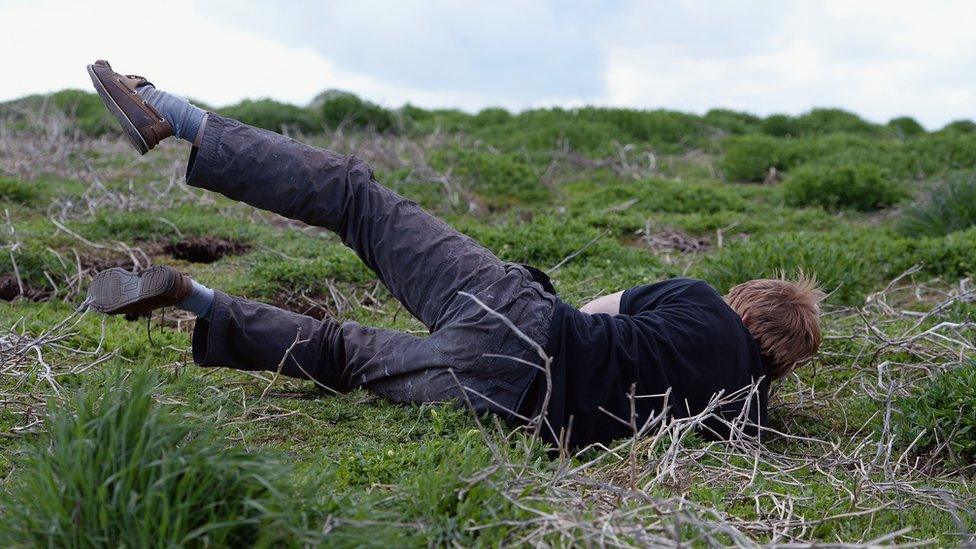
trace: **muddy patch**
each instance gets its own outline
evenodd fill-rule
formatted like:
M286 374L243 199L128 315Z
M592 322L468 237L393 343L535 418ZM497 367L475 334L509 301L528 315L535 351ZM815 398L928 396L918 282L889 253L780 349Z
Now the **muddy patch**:
M2 275L0 278L0 300L10 302L22 295L29 300L37 301L49 297L50 292L45 290L35 288L24 282L22 287L14 276L10 275Z
M250 249L250 245L239 241L210 236L188 238L166 246L165 251L174 258L194 263L212 263L226 256L239 255L245 253Z
M82 265L93 273L97 273L114 268L120 268L129 271L135 271L138 267L130 257L117 257L113 258L92 258L82 261Z

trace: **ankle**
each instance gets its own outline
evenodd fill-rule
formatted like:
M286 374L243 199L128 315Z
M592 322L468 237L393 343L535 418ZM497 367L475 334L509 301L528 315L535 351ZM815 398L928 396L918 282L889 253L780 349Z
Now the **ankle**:
M137 92L165 118L169 121L173 128L173 135L195 144L199 138L202 125L206 112L182 98L157 89L150 83L137 88Z

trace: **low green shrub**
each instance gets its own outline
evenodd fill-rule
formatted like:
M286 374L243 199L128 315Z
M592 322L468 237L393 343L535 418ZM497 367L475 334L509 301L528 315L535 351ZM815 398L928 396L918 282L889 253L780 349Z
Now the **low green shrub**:
M811 161L832 158L886 164L892 152L900 150L896 142L874 139L859 135L838 133L832 134L811 136L787 141L794 165L799 165Z
M914 137L927 133L924 127L912 117L905 116L893 118L888 122L887 127L894 132L898 138L903 139Z
M44 114L55 112L67 117L70 122L68 128L74 128L87 135L95 136L118 130L118 125L96 94L74 89L68 89L48 94L37 94L5 102L0 104L0 118L3 118L8 129L18 131L28 129L32 126L34 118L44 121ZM33 113L30 117L27 113Z
M735 111L727 109L711 109L703 116L703 121L709 125L722 131L732 135L739 135L759 132L761 128L762 119L754 115L745 112Z
M742 211L747 208L748 202L739 189L727 185L703 183L688 183L676 181L652 179L629 182L598 183L593 181L580 181L566 186L565 190L576 196L571 203L573 210L581 215L590 212L604 212L627 204L627 212L637 212L643 216L659 212L680 213L715 213L723 211Z
M971 133L976 133L976 122L965 119L960 119L949 123L940 130L944 132Z
M916 176L920 177L937 175L956 170L976 168L976 133L950 132L937 132L906 141L904 145L906 160L905 170Z
M760 124L762 132L767 135L777 137L787 137L800 135L800 130L796 122L796 118L786 114L778 114L768 115Z
M816 108L797 117L795 123L799 133L795 135L821 135L837 133L860 134L879 134L880 127L864 120L855 114L841 109L833 108Z
M576 111L581 120L608 124L618 129L619 140L631 143L645 143L658 150L665 152L676 152L702 146L703 139L714 134L714 130L693 114L664 110L641 111L630 109L615 109L588 107Z
M114 132L118 130L118 124L105 107L101 100L96 94L78 90L65 90L54 93L50 97L51 103L64 113L73 119L81 131L89 135L99 135L109 132Z
M902 272L915 264L921 264L926 274L943 278L950 281L956 281L962 278L969 277L976 275L976 228L971 228L966 230L954 232L942 237L914 238L904 240L907 250L901 258L902 264L898 271Z
M439 132L454 132L463 130L471 126L472 115L456 109L441 109L427 110L408 104L394 112L394 118L404 131L408 131L421 135Z
M307 109L269 99L254 100L246 99L237 104L220 109L219 113L224 116L238 120L247 124L280 133L289 130L296 130L306 133L321 131L321 123L313 112Z
M952 459L964 463L976 463L976 362L971 362L945 371L934 378L918 393L896 399L895 406L899 413L893 417L894 434L904 448L918 439L913 448L917 453L943 448Z
M795 161L795 154L792 149L790 142L765 135L746 135L726 139L723 143L724 154L719 162L719 168L727 181L759 182L764 180L770 168L775 168L781 171L790 169Z
M484 108L471 118L471 127L479 128L483 127L503 124L511 120L513 117L511 113L505 109L496 107Z
M976 172L953 173L948 179L932 188L922 197L904 211L899 227L902 233L911 236L941 236L976 225Z
M353 94L346 92L326 91L313 101L313 105L320 105L319 109L323 120L327 126L334 129L339 127L348 128L370 129L380 132L386 132L395 130L395 117L391 111L371 102L364 100Z
M904 186L894 181L888 170L875 164L846 162L841 163L816 162L803 165L792 172L784 185L784 194L787 204L794 206L821 206L829 210L848 209L867 211L883 208L892 205L907 195Z
M209 424L181 415L174 406L157 404L154 396L160 381L142 369L127 376L118 370L102 384L90 383L62 404L54 404L46 422L47 433L37 439L0 498L4 518L0 523L0 538L6 546L73 547L145 547L198 545L245 546L283 541L290 529L283 517L284 497L276 488L281 469L269 457L235 448L221 441Z
M539 174L513 154L506 153L498 154L483 150L474 150L457 147L437 150L431 157L430 162L435 169L450 173L490 205L497 206L544 201L550 197L550 190L540 182Z
M615 152L614 144L628 139L610 122L582 117L570 111L555 108L526 111L503 122L483 125L472 132L473 136L500 150L509 152L520 151L548 154L555 150L569 150L592 156L607 156Z

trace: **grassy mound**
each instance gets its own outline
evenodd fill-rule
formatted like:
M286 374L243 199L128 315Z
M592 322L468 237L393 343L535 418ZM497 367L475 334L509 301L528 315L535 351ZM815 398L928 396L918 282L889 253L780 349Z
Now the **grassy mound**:
M899 229L905 234L911 236L941 236L976 225L976 172L954 173L944 182L930 189L921 199L905 210Z
M52 411L47 419L48 431L32 445L27 459L0 500L5 518L0 525L0 539L11 545L78 547L112 546L121 547L178 546L202 544L232 547L267 542L287 532L277 510L283 509L282 497L275 487L277 475L273 462L259 454L249 454L219 442L211 428L179 414L175 407L157 404L153 394L160 388L158 379L141 369L126 379L118 372L103 384L90 384Z
M307 109L292 105L282 103L269 99L244 100L239 103L219 110L221 115L238 120L250 125L281 133L297 130L305 133L309 133L321 131L321 124L315 114Z
M875 210L890 206L906 196L904 188L893 180L888 170L878 165L869 163L843 162L839 163L819 162L804 165L791 174L784 187L784 197L790 206L821 206L829 210L835 210L848 208L863 211Z
M914 449L919 452L930 451L945 451L951 459L964 463L976 463L976 360L967 364L946 371L936 377L919 393L898 399L895 406L901 411L895 418L895 431L901 443L906 446L915 442Z

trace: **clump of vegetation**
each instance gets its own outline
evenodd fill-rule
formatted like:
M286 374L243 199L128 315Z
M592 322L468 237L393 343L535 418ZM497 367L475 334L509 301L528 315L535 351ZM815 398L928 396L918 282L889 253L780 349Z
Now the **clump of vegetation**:
M686 113L665 110L643 111L627 109L585 108L578 111L580 119L612 125L617 128L621 140L630 143L647 143L657 150L666 151L682 150L688 146L701 144L703 138L709 135L714 131L701 121L699 117Z
M510 152L545 151L573 151L592 156L600 156L613 153L615 145L624 140L616 126L605 120L582 118L577 114L559 109L539 109L525 112L497 124L484 124L473 132L474 136L495 148Z
M219 110L221 115L235 119L250 125L281 133L297 130L304 133L316 132L321 130L321 123L313 112L301 107L283 103L270 99L252 100L246 99L237 104Z
M820 135L836 133L861 134L870 134L877 133L879 127L864 120L855 114L841 109L833 108L816 108L796 118L796 127L801 135Z
M511 113L505 109L497 107L490 107L481 110L471 118L472 126L476 128L504 124L510 121L513 117Z
M944 449L952 459L965 463L976 463L976 360L945 371L934 378L918 393L897 399L896 406L900 413L895 416L893 424L896 435L903 446L907 446L916 440L913 450L920 452Z
M458 148L440 150L432 157L431 163L435 168L449 173L458 178L477 194L491 205L500 205L535 202L545 200L549 197L550 191L541 182L534 170L514 155L505 153L498 154L487 151Z
M84 133L92 135L98 135L115 130L117 123L108 112L97 95L77 90L64 90L52 94L50 100L55 107L74 120L80 130Z
M777 113L770 115L763 120L760 125L762 132L767 135L777 137L787 137L800 135L800 130L796 122L796 118L786 114Z
M651 179L639 181L620 183L606 183L600 184L590 181L575 182L567 188L577 197L572 204L580 216L588 212L598 212L621 207L626 204L629 209L647 212L700 213L714 213L722 211L741 211L746 208L747 202L740 193L724 185L679 182L664 180Z
M912 175L923 177L942 174L955 170L976 168L976 133L948 132L940 132L919 137L905 142L906 169Z
M909 236L941 236L976 225L976 172L964 172L951 175L947 180L933 187L920 199L904 211L900 226L900 231Z
M788 204L794 206L808 206L819 205L829 210L848 209L867 211L883 208L891 205L904 198L907 194L903 186L893 180L888 170L875 164L865 163L843 162L838 164L826 162L818 162L803 165L791 174L784 186L784 195Z
M26 205L30 205L36 203L40 199L42 194L36 184L31 183L11 178L0 177L0 201L7 201Z
M0 525L0 538L8 545L79 547L112 546L136 547L196 545L236 546L266 543L285 534L288 528L277 511L284 509L283 497L274 486L279 475L273 462L260 454L251 454L221 442L206 424L181 416L175 408L155 402L159 379L145 371L133 371L126 380L119 369L102 384L90 383L63 404L55 405L46 422L48 431L31 446L28 457L0 497L4 518Z
M494 147L507 152L546 151L557 150L578 152L592 156L611 154L615 149L613 145L632 141L622 136L620 131L612 122L593 113L582 114L556 108L531 110L506 119L498 113L491 114L495 123L488 123L488 118L479 113L472 122L476 127L473 133L477 138L484 141Z
M765 135L747 135L728 139L723 143L724 153L718 166L728 181L758 182L763 181L771 168L782 171L790 168L795 160L787 142Z
M887 125L888 128L894 131L899 138L903 139L920 136L926 133L925 129L918 121L911 117L905 116L892 118Z
M386 132L395 129L395 120L391 111L371 102L362 99L351 93L335 91L326 91L312 102L313 108L318 105L322 120L329 128L351 128L370 129L380 132Z
M33 95L0 104L0 118L6 119L12 129L22 130L38 122L36 115L46 115L55 112L61 119L71 122L67 127L83 134L97 136L116 129L117 123L104 107L101 101L96 94L80 90L68 89L45 95ZM27 115L34 112L33 116Z
M754 133L760 131L762 119L759 117L745 112L735 111L727 109L711 109L703 117L704 122L731 135L740 135L750 133Z
M902 268L907 269L913 262L923 265L925 272L933 276L940 276L951 280L976 275L976 256L973 252L976 247L976 228L971 228L966 230L954 232L942 237L915 238L905 239L901 242L905 245L901 252Z
M969 133L976 133L976 122L971 120L961 119L950 122L939 131L946 132Z

